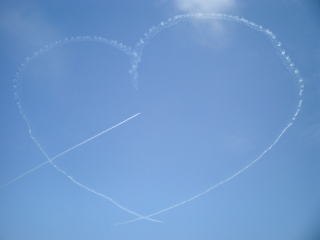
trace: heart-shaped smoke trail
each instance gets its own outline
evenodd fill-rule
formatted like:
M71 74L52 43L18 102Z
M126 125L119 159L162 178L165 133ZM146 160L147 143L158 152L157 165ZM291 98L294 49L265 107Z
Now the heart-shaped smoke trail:
M145 219L146 220L157 221L151 218L173 209L181 206L207 194L217 188L231 181L251 167L265 156L279 141L282 137L295 122L301 110L303 102L304 86L304 81L300 74L298 69L293 62L282 46L282 43L278 40L273 32L253 22L247 20L241 17L222 14L200 14L195 14L179 15L160 23L160 24L150 28L138 42L133 50L118 42L100 37L80 37L68 38L64 40L55 42L54 44L47 46L41 49L23 63L19 69L14 80L15 95L16 103L22 116L26 123L28 128L30 137L47 160L41 164L29 170L10 181L1 187L7 186L47 164L51 164L54 168L65 176L75 184L92 193L109 201L121 209L137 217L138 218L121 223L122 224L130 223ZM244 25L264 35L269 40L280 57L285 66L299 85L299 90L298 94L299 98L295 111L290 120L268 147L253 160L230 176L222 180L203 191L185 200L145 216L144 216L124 207L110 197L98 192L79 182L56 165L53 160L83 145L99 136L106 133L132 119L141 113L138 113L121 122L74 146L51 158L48 155L42 148L39 141L33 136L30 124L27 117L24 113L18 93L19 81L21 74L28 63L38 56L58 45L78 41L94 41L103 42L124 52L133 59L131 67L129 72L132 76L135 88L138 89L138 67L141 61L144 47L156 35L164 30L184 21L188 21L194 19L220 20L229 21Z

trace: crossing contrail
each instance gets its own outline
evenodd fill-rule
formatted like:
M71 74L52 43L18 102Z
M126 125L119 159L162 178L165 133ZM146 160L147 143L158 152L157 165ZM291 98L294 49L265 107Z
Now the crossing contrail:
M92 141L97 138L120 126L140 115L142 113L137 113L132 116L110 127L83 141L59 153L53 157L51 158L45 154L48 158L48 160L33 167L25 172L14 178L5 184L0 186L0 189L4 188L12 184L28 175L45 166L51 162L59 158L89 142Z

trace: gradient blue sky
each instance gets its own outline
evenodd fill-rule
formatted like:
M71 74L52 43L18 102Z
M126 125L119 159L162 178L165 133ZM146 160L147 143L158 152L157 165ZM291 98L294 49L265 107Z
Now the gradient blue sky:
M287 124L296 108L298 86L271 45L264 36L242 25L230 22L196 20L179 24L160 33L146 45L139 69L138 90L134 88L132 78L128 73L132 59L122 52L105 44L94 42L77 42L57 47L30 62L21 78L21 90L22 104L31 124L34 134L47 152L51 156L139 112L139 116L109 133L56 160L57 164L81 182L112 197L129 208L146 215L191 197L230 175L257 157L274 139ZM0 191L0 240L105 239L123 240L146 239L234 239L315 240L320 238L319 146L320 142L319 86L320 38L320 4L316 1L258 1L206 0L200 4L198 0L112 1L32 1L3 1L0 13L1 73L2 79L0 83L1 137L0 186L25 171L45 160L29 137L26 125L19 114L13 95L12 80L22 60L47 44L72 36L99 36L120 41L132 48L149 28L174 15L198 11L219 12L242 16L273 31L298 67L305 80L306 88L303 110L294 125L274 148L263 159L242 175L203 197L183 206L155 217L165 222L161 224L144 221L115 227L114 223L130 220L133 216L115 207L108 202L76 186L49 165Z

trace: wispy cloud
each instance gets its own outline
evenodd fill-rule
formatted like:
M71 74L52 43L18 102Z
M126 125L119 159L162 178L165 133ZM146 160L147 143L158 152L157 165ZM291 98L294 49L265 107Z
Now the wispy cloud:
M16 8L12 8L2 9L0 13L0 30L8 37L6 38L12 39L13 43L18 46L17 52L23 51L25 50L30 51L29 47L36 48L42 47L42 45L47 44L54 40L61 39L62 35L58 28L50 22L49 18L46 14L44 10L32 4L23 5Z
M175 10L179 13L193 14L194 13L228 13L232 12L233 13L238 9L238 5L236 0L174 0L173 2ZM224 22L220 21L200 21L196 18L192 23L196 30L201 32L203 34L197 34L200 42L208 47L220 48L224 48L228 44L230 37Z
M235 8L235 0L175 0L176 8L180 11L191 13L200 12L222 12L230 10L234 8Z

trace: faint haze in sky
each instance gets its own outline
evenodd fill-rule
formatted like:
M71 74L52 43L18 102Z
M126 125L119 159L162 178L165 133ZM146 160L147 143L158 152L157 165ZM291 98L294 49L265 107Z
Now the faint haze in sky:
M179 11L192 12L190 13L201 12L223 12L227 10L231 10L236 7L236 1L232 0L175 0L175 2L176 6Z

